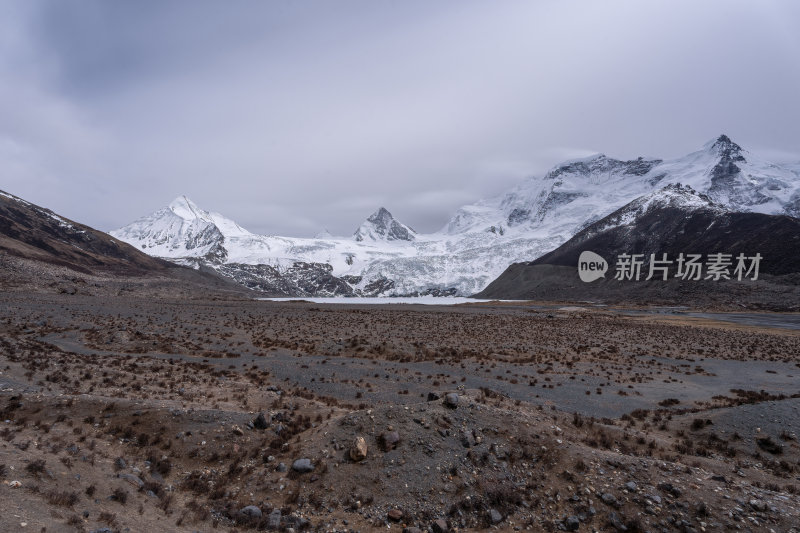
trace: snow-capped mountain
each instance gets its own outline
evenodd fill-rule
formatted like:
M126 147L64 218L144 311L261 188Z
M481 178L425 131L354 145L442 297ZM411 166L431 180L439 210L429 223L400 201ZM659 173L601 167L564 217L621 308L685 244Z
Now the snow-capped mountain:
M733 210L686 185L671 184L645 196L638 198L582 230L561 246L531 262L515 263L476 296L481 298L534 299L569 301L637 302L667 305L747 305L794 311L800 307L800 291L796 291L800 257L800 218ZM729 254L731 261L725 272L726 278L709 280L707 272L687 283L681 281L679 256L686 254ZM580 282L576 267L583 252L589 250L609 261L610 272L594 282ZM624 254L640 254L642 261L640 278L621 280L615 276L616 262ZM751 276L752 260L759 255L758 285L751 282L737 283ZM737 274L739 255L745 258L744 269ZM651 271L652 258L661 264Z
M201 209L185 196L180 196L166 207L150 215L141 218L124 228L124 240L134 245L150 255L167 258L194 257L210 260L224 261L228 255L224 246L225 236L244 235L249 233L234 222L216 213L210 213Z
M631 161L620 161L601 154L563 163L550 171L542 178L531 178L505 195L461 208L446 227L447 231L454 234L492 226L504 231L510 228L542 229L561 234L587 225L636 198L672 183L687 184L697 191L708 195L710 199L736 210L800 216L800 175L797 171L768 163L748 154L723 134L704 146L701 150L671 161L639 158Z
M185 265L209 267L252 288L266 292L296 296L323 295L331 296L363 294L374 295L381 288L389 290L394 286L381 278L366 280L358 277L375 258L397 257L415 254L406 245L415 239L415 231L399 222L384 208L379 209L359 227L351 238L334 237L326 231L314 238L289 238L254 234L221 215L203 210L185 196L180 196L166 207L109 233L147 253ZM350 274L349 284L336 277Z
M722 208L739 211L800 216L800 166L779 166L757 158L723 135L707 143L701 150L673 160L639 158L625 162L601 154L560 164L541 177L530 177L507 193L460 208L440 231L421 235L393 218L383 207L370 216L349 239L321 235L314 239L254 235L221 215L204 211L184 197L177 198L170 206L111 233L150 254L180 262L207 265L219 270L223 264L229 276L235 265L267 265L278 275L300 270L304 276L331 276L344 282L333 284L336 294L359 294L380 295L421 293L427 291L466 295L480 291L510 264L532 260L560 246L578 232L630 202L648 194L668 195L667 184L684 184ZM297 290L296 295L306 295L306 290Z
M580 231L575 236L590 236L614 228L632 226L654 212L661 214L669 210L674 214L679 210L685 214L703 211L712 216L718 216L737 211L720 203L716 203L708 195L695 191L691 186L674 183L663 188L640 197ZM662 224L666 226L667 220Z
M616 228L622 234L634 227L641 231L643 221L649 220L660 228L650 228L647 238L638 237L638 245L648 241L654 243L655 246L662 245L671 239L669 232L674 230L673 224L684 223L688 217L701 213L708 218L718 218L738 211L713 201L708 195L695 191L690 185L670 184L636 199L577 233L569 242L576 244ZM637 243L629 242L632 250Z
M414 240L416 232L409 227L399 222L392 216L390 212L383 207L381 207L366 220L354 233L353 238L358 242L366 240L378 241L382 240L391 241L395 240L410 241Z

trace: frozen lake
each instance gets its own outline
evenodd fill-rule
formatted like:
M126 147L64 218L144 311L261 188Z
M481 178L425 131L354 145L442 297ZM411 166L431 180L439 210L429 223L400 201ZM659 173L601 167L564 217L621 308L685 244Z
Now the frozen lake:
M692 312L684 308L655 308L653 309L618 309L622 314L637 315L651 314L658 315L671 315L710 319L747 325L771 327L796 330L800 329L800 313L771 313L767 312L749 313L714 313ZM398 304L423 305L454 305L467 303L510 302L514 300L490 300L461 297L442 297L424 296L422 297L353 297L261 298L256 300L280 302L301 301L325 304L375 305ZM558 311L581 311L585 307L534 304L527 307L534 309ZM525 303L520 301L514 301L518 303Z
M389 304L441 305L454 305L466 303L476 303L494 301L499 300L484 300L462 297L443 297L424 296L420 297L326 297L316 298L312 297L294 298L257 298L261 301L290 302L288 301L305 301L315 303L338 304L353 304L357 305L370 304L384 305Z

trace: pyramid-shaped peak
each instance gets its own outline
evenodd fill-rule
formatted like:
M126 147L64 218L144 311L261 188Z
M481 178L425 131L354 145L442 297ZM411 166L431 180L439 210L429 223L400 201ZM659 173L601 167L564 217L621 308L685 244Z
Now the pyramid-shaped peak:
M415 238L415 231L409 227L396 220L386 208L381 207L368 218L357 230L354 235L355 241L362 241L366 239L373 240L401 240L410 241Z
M367 220L371 222L377 223L384 222L390 222L395 219L390 212L384 207L381 207L371 215Z
M724 157L736 160L737 156L743 159L741 155L743 151L742 147L733 141L730 137L725 134L722 134L714 140L708 142L705 146L707 150L713 151Z
M207 213L199 207L185 195L181 195L176 198L169 204L168 208L178 216L186 220L190 220L198 218L207 218Z
M733 141L725 134L721 134L714 142L713 147L720 149L732 149L741 151L742 147Z

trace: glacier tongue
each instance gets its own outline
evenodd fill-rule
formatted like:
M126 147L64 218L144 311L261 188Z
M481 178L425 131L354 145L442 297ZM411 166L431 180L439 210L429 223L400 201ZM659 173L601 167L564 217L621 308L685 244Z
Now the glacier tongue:
M277 294L314 296L339 294L368 295L415 294L424 293L469 295L481 290L513 262L530 261L557 247L584 228L638 198L647 196L647 201L696 201L696 197L666 185L685 184L721 209L800 216L800 168L789 168L762 161L723 135L684 157L668 160L639 158L625 161L597 155L560 164L541 177L531 177L504 194L461 207L440 231L422 235L395 219L387 209L380 208L362 223L350 239L324 233L315 238L291 238L253 234L222 215L201 209L185 196L178 197L169 206L110 233L152 255L186 263L207 265L236 280L237 268L241 282Z

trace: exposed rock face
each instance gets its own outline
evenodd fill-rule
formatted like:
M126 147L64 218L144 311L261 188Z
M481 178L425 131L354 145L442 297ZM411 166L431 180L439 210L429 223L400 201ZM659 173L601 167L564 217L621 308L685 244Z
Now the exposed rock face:
M593 158L571 162L560 165L551 171L546 175L546 179L557 180L567 174L578 174L582 175L618 173L622 175L642 176L648 173L657 165L663 162L661 159L656 159L646 160L640 157L635 160L625 161L609 158L603 154L601 154Z
M363 289L362 294L366 296L376 296L390 292L395 286L394 281L380 277L366 284Z
M755 206L769 202L770 198L760 190L752 187L752 185L746 177L741 175L742 168L736 163L742 164L747 162L743 154L742 148L725 135L721 135L712 145L710 149L718 154L718 161L710 171L710 185L708 192L710 196L735 208L740 209L750 206Z
M328 297L341 296L354 296L355 292L348 283L332 274L332 267L324 263L311 263L295 262L290 268L282 270L266 264L252 265L237 263L231 263L211 266L214 270L225 276L230 278L251 289L273 296L291 297L316 296Z
M276 268L269 265L260 264L256 265L249 265L238 263L231 263L227 264L216 265L210 268L227 277L232 279L250 289L271 295L280 296L291 296L299 292L297 287L288 280L284 278Z

